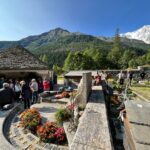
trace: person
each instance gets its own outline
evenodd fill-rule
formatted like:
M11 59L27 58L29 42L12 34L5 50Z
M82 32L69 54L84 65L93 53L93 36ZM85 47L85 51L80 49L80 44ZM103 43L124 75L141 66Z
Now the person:
M16 101L18 101L19 103L20 99L21 87L21 86L18 80L17 79L14 87Z
M118 78L118 81L120 85L123 85L124 83L124 72L123 74L122 69L118 75L117 74Z
M105 85L106 81L107 75L104 71L101 71L100 77L101 76L102 85Z
M100 77L101 75L101 80L106 80L107 75L106 74L104 71L101 71Z
M12 89L10 87L9 89L9 84L5 82L3 84L3 88L0 89L0 107L2 108L4 105L13 103L15 94L14 93Z
M3 88L4 78L5 77L1 77L0 80L0 89Z
M49 80L45 79L44 79L43 83L43 87L44 91L49 91L50 89L50 84Z
M53 84L57 84L57 76L54 72L53 77Z
M39 77L38 82L38 93L42 93L43 91L43 84L41 79Z
M20 83L21 85L21 96L24 103L24 109L30 108L30 101L31 91L29 85L27 84L26 83L23 79Z
M140 74L141 80L144 80L146 73L145 74L144 69Z
M14 89L14 85L12 79L9 79L8 83L9 81L9 86L13 91Z
M95 78L96 85L99 85L101 81L101 77L98 73L97 71L97 74Z
M53 81L51 77L50 80L50 90L52 90L53 92L54 86Z
M129 71L127 73L127 79L129 83L129 86L131 86L132 81L133 77L133 73Z
M31 82L30 88L32 92L32 104L37 103L38 97L38 82L37 84L36 79L32 79Z

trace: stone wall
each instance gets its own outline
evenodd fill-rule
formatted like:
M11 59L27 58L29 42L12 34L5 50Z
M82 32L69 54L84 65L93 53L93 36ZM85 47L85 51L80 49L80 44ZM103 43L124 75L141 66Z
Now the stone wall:
M76 80L80 80L83 73L91 72L93 77L95 77L97 74L97 72L101 73L102 70L89 70L91 71L85 70L81 70L83 71L78 70L80 71L71 71L66 74L65 77L67 80L72 79ZM146 77L145 78L150 80L150 66L140 66L136 69L130 69L130 72L134 73L133 74L133 78L138 79L140 79L140 74L142 71L143 70L145 71L146 75ZM118 79L117 78L117 74L121 71L119 70L103 70L104 71L111 77L114 78ZM122 70L125 75L127 74L127 68L126 70Z
M92 92L83 114L79 121L79 124L72 143L69 148L71 150L113 150L113 149L110 132L109 131L109 125L108 123L107 112L104 97L103 91L101 86L93 86L92 88Z
M83 73L83 75L78 87L78 93L76 98L75 99L75 103L81 105L86 105L89 95L91 90L92 82L91 72L87 73Z

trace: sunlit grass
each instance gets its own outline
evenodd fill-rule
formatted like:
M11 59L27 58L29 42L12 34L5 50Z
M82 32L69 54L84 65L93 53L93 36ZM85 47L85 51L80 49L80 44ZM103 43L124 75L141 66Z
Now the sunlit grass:
M131 89L139 94L145 98L150 101L150 87L131 87Z
M64 80L64 77L62 76L58 76L58 80Z

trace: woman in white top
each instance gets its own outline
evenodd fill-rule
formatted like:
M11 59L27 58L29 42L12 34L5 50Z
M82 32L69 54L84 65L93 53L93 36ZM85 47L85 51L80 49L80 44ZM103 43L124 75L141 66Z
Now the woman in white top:
M100 77L101 75L101 80L105 81L107 77L107 74L103 71L101 71Z
M107 80L106 82L107 74L103 71L102 70L100 75L101 77L101 81L103 86L106 85Z
M123 85L124 84L124 80L125 76L123 72L122 73L122 69L118 75L117 74L118 78L118 81L120 85Z
M14 91L15 89L15 95L16 101L18 101L19 103L20 99L21 87L21 86L19 82L20 81L16 81Z

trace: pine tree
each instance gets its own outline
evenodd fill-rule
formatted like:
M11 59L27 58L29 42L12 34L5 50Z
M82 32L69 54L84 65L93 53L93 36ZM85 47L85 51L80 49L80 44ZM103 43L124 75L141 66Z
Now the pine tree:
M70 52L69 53L66 59L65 60L63 68L63 70L67 71L72 70L70 69L74 66L72 66L73 60L72 62L73 54L74 53Z
M119 65L120 67L119 63L121 59L121 42L119 33L119 29L116 29L116 33L114 39L113 47L109 53L108 55L108 59L111 63L112 61L112 67L115 68L120 68Z
M114 39L113 48L119 48L117 49L121 50L121 41L120 37L119 28L117 28L116 31Z
M42 61L46 63L48 63L48 57L45 53L42 58Z

